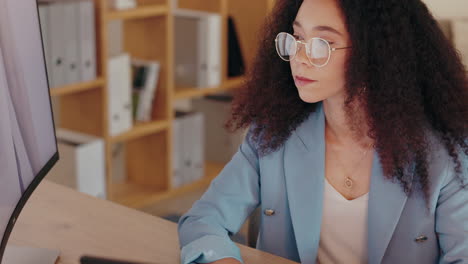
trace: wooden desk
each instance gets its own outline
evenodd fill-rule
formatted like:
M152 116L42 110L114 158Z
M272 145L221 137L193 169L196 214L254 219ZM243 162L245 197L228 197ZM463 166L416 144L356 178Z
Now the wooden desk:
M163 264L172 264L180 262L179 249L176 224L160 218L89 196L47 181L43 181L27 203L19 218L10 238L9 245L30 246L44 248L59 249L61 252L58 264L77 264L81 255L86 254L130 260ZM247 264L263 263L276 264L290 264L297 263L273 255L240 245L241 250L244 260Z

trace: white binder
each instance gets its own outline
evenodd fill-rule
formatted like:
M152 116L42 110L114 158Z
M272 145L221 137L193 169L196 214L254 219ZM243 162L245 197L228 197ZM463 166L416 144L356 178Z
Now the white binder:
M60 160L47 176L46 178L60 184L76 189L81 192L101 198L106 199L105 163L104 154L104 143L102 139L93 136L64 129L57 129L57 139L60 156Z
M175 118L173 121L173 133L172 138L173 144L172 163L172 187L177 188L183 185L183 160L182 156L183 152L183 142L182 131L183 119L179 118Z
M62 33L65 41L61 44L65 46L65 56L64 60L65 64L65 84L74 84L80 82L80 74L78 65L79 63L79 43L81 42L78 38L78 26L79 22L77 9L78 11L79 3L74 1L72 2L60 2L59 4L63 5L63 19L61 22ZM54 33L60 33L55 31Z
M207 35L206 38L206 50L207 48L206 57L207 69L206 76L206 80L205 87L218 87L221 83L221 44L222 40L221 35L221 15L211 14L206 16L204 20L206 24L206 28L205 31Z
M200 179L204 177L204 165L205 161L204 152L204 117L202 113L197 112L189 114L185 121L183 133L186 144L184 145L185 161L184 167L185 173L185 183L191 183Z
M195 112L176 112L176 117L173 122L173 151L172 186L175 188L182 186L203 178L205 171L204 165L205 161L204 150L204 118L203 114Z
M94 1L91 1L82 1L78 2L77 10L79 23L78 24L78 38L80 43L79 48L79 67L80 77L81 81L90 81L96 79L96 53L95 12Z
M51 62L52 62L51 54L50 31L50 13L50 9L48 4L39 4L38 9L39 7L39 11L41 30L42 38L46 65L49 85L51 86L53 77L52 76L52 66Z
M175 41L175 69L174 73L175 85L178 87L196 87L199 85L198 80L200 50L203 43L199 37L199 19L196 17L188 17L180 13L174 11L175 19L174 17ZM184 43L191 43L191 45L187 45Z
M108 102L108 114L109 130L111 135L114 136L126 131L132 127L131 90L131 81L130 58L128 54L121 54L121 55L110 58L108 62L108 82L107 89L109 101Z
M203 88L220 86L221 82L221 16L215 13L182 9L174 9L175 21L175 74L176 86L185 86ZM185 43L194 43L188 47Z
M65 85L66 81L66 72L65 51L66 35L62 33L64 28L63 23L65 19L64 14L64 5L61 3L53 2L49 4L50 39L51 71L52 81L50 86L54 88Z

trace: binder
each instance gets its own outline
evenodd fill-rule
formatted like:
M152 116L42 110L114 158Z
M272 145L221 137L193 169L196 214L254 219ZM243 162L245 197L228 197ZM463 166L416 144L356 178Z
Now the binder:
M208 32L208 23L207 19L206 14L194 14L197 18L197 33L196 40L198 44L197 45L198 50L196 55L198 56L196 68L197 78L196 88L197 87L202 89L208 87L209 61L209 56L208 58L210 52L209 47L211 44L209 41L210 32Z
M110 58L108 62L108 76L109 76L107 88L108 96L109 99L108 104L109 107L108 112L109 128L110 134L114 136L128 130L132 127L131 94L131 81L130 58L128 54L121 54L121 55Z
M198 112L194 112L189 115L185 120L183 133L186 144L184 146L184 153L186 153L185 160L184 168L185 172L185 183L191 183L201 179L204 175L204 164L205 160L204 151L204 118L203 114Z
M105 163L104 154L104 143L103 139L93 136L64 129L57 129L57 141L60 154L60 160L47 176L47 179L99 198L106 199Z
M65 8L62 3L52 2L49 6L50 38L51 72L52 81L50 87L58 87L66 84L66 71L65 50L66 36L63 31L63 22L65 19L64 14Z
M89 81L96 79L96 49L95 16L95 12L94 1L88 1L82 1L78 2L77 10L79 23L78 24L78 40L80 41L79 50L79 66L80 80L84 82Z
M174 73L175 85L178 87L195 87L199 85L198 80L198 74L200 51L202 43L199 43L198 33L199 31L198 18L194 17L188 17L176 12L176 10L174 11L175 47L175 69ZM191 45L187 45L184 43L191 43Z
M205 172L204 164L205 160L204 151L204 117L202 113L192 112L176 112L176 117L173 122L173 172L172 187L179 187L203 178Z
M39 4L38 8L39 10L40 23L41 29L42 39L44 51L44 55L45 59L48 78L49 85L51 86L53 77L52 76L52 63L51 65L52 60L51 56L50 29L50 9L48 4Z
M176 112L176 117L173 121L173 135L172 139L173 143L172 164L172 187L177 188L183 185L183 159L182 154L183 156L183 150L182 145L183 147L182 127L183 119L179 118Z
M79 49L78 28L79 20L77 11L79 7L79 2L62 2L58 4L63 5L63 14L61 24L62 33L65 41L61 43L64 45L65 56L64 60L65 64L65 84L72 84L80 82L80 74L78 65L79 63ZM60 33L55 31L54 33Z
M221 16L216 14L210 14L205 17L206 28L205 32L207 33L206 40L206 58L207 63L206 82L205 87L218 87L221 83L221 44L222 40L221 36L222 32L221 23Z
M176 86L181 87L195 87L202 88L215 87L221 85L221 16L217 14L208 12L188 10L186 9L174 9L175 21L175 74ZM193 43L187 46L186 43Z

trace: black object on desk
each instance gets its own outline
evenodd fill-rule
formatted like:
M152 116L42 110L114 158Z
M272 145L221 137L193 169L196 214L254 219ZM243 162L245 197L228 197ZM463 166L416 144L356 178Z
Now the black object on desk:
M80 263L83 264L151 264L149 263L145 263L133 262L118 260L105 258L90 256L82 256L80 259ZM152 263L155 264L157 263Z

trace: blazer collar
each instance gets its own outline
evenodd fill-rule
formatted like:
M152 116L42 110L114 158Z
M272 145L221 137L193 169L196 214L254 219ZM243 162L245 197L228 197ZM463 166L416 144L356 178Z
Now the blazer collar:
M292 134L290 138L285 144L284 165L287 195L296 242L302 263L315 263L319 244L323 205L325 162L325 117L321 102L316 109ZM384 177L379 158L375 152L373 162L368 207L368 253L369 263L380 263L397 224L407 199L399 184L391 182Z

